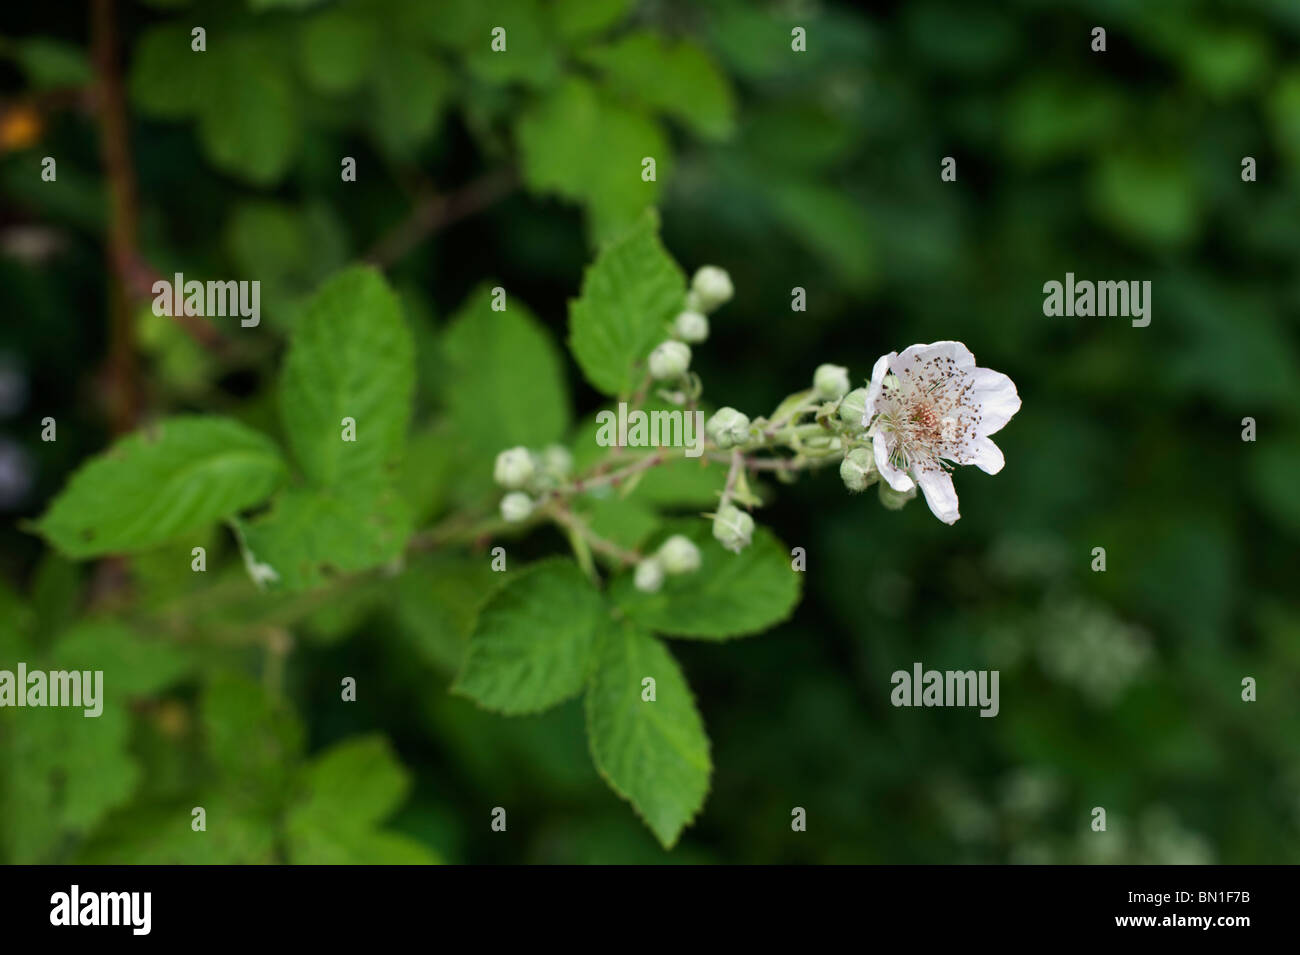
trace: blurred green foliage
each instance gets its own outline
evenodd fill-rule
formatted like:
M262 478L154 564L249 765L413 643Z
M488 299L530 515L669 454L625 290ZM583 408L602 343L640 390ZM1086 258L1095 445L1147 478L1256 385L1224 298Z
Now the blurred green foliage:
M74 565L13 525L0 547L0 661L104 660L133 679L98 721L62 710L0 711L0 857L8 861L1293 862L1300 858L1300 630L1294 554L1300 538L1300 374L1296 319L1300 311L1300 11L1289 1L917 0L876 7L805 2L575 0L284 2L119 4L132 149L140 188L140 256L160 273L262 281L263 326L221 329L229 347L208 351L143 306L133 329L148 417L217 412L278 438L311 481L249 524L289 519L325 538L332 473L279 424L280 352L324 281L383 242L414 207L499 174L516 187L383 263L414 331L414 418L403 461L374 494L401 495L403 519L423 528L454 507L482 507L492 455L503 446L561 439L600 402L557 346L595 246L659 206L665 245L679 263L725 266L738 290L694 360L711 401L758 413L831 360L864 380L876 356L911 343L953 338L1016 381L1025 406L999 438L1008 466L997 478L961 472L963 520L945 528L918 503L894 514L847 495L830 474L782 487L761 519L809 557L803 604L787 624L734 645L673 644L712 741L713 788L702 814L669 855L600 780L585 749L581 703L506 721L447 691L492 576L484 550L415 555L398 574L357 574L326 590L266 597L251 587L229 532L204 528L210 572L190 572L190 539L124 560ZM93 120L76 95L94 76L85 26L54 7L5 9L0 224L0 508L35 519L82 461L108 445L111 280L103 252L111 208ZM1001 715L889 707L889 674L918 660L928 667L1001 669ZM1152 323L1044 317L1041 286L1069 271L1088 279L1151 279ZM644 483L687 512L710 504L713 487L667 472ZM543 532L510 544L522 562L563 548L560 536ZM508 288L511 310L491 312L485 288ZM624 514L607 518L632 539L651 533ZM489 830L491 807L508 807L509 834ZM489 52L493 26L508 26L508 54ZM1108 833L1089 832L1091 807L1107 807ZM339 703L342 675L358 679L357 702ZM958 182L939 181L941 157L957 158ZM357 182L340 182L340 157L357 158ZM208 810L203 839L187 827L196 805ZM58 183L40 181L45 155L58 157ZM1241 702L1242 677L1258 679L1259 702ZM207 29L207 53L190 52L192 26ZM58 442L39 440L43 417L58 420ZM792 27L807 28L807 52L790 51ZM793 807L807 809L808 831L790 832ZM1088 46L1096 25L1108 29L1105 54ZM807 290L808 311L790 311L792 288ZM1244 156L1258 161L1258 182L1241 181ZM1257 442L1241 441L1242 418L1258 421ZM640 179L645 155L657 157L657 181ZM401 391L406 372L366 383ZM1089 569L1096 546L1107 548L1106 573Z

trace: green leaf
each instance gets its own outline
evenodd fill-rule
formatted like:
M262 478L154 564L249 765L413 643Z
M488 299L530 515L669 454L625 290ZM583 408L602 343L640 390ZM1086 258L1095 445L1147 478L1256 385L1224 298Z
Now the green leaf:
M255 200L239 203L228 220L224 237L226 246L241 275L261 282L261 313L278 326L289 328L311 294L346 262L348 255L348 238L344 226L330 207L322 202L310 202L300 207L284 203ZM168 319L173 335L184 335Z
M334 7L311 18L303 27L299 44L300 61L304 75L315 88L326 93L344 93L356 88L371 67L380 37L375 21L353 10Z
M775 164L795 170L821 170L845 159L862 136L862 130L825 106L798 101L794 102L776 102L749 112L746 116L743 140L739 147L747 154L761 158L762 165Z
M665 848L671 848L705 802L712 767L708 737L683 674L662 642L629 623L608 626L598 642L595 665L586 698L587 729L593 759L600 774L618 795L630 802ZM655 701L643 701L643 681L648 677L655 680Z
M257 684L241 676L221 673L211 681L201 701L201 719L209 754L225 781L243 787L248 794L266 803L273 803L286 789L292 766L303 749L303 729L296 716L283 701L273 699Z
M190 672L194 663L190 656L173 644L146 637L118 621L105 620L82 620L59 638L52 651L51 666L61 669L103 671L105 684L115 697L144 696L155 694L180 680Z
M278 56L268 56L268 44L240 39L232 40L226 48L191 55L197 57L210 56L217 60L213 68L215 77L202 102L198 136L207 158L217 169L257 186L273 185L283 178L295 158L300 138L300 108L290 76Z
M372 119L377 139L389 153L405 157L434 132L446 103L453 90L453 75L442 61L420 49L401 44L396 44L384 50L379 59L373 80L374 111Z
M463 51L469 69L478 79L499 84L517 82L534 86L544 86L553 81L561 70L554 39L537 0L493 0L492 4L473 4L477 21L471 41ZM506 50L497 52L491 48L492 30L499 26L505 29Z
M409 776L395 756L388 741L382 736L373 735L345 740L315 758L302 772L302 783L307 795L290 810L287 821L290 838L298 831L316 829L334 832L362 832L373 827L393 812L407 796L410 788Z
M152 428L121 439L106 452L90 460L77 471L35 527L51 544L70 557L81 558L143 550L184 534L198 533L207 525L265 500L283 479L286 467L272 441L230 419L195 417L169 418Z
M303 827L291 834L289 849L292 863L300 865L437 865L441 861L428 847L413 838L393 832L376 830L354 831L349 830L337 831L327 829Z
M1293 535L1300 536L1300 499L1295 490L1295 476L1300 465L1300 440L1285 437L1281 440L1260 443L1248 456L1247 476L1260 504L1267 514Z
M277 820L269 813L250 810L228 792L199 791L183 802L160 806L133 806L108 818L73 861L79 865L230 865L271 864L276 862ZM192 830L192 809L197 806L204 808L208 829L200 834Z
M513 715L539 712L579 693L589 673L594 633L604 617L605 605L591 583L570 560L556 558L534 564L517 575L493 595L480 614L466 653L464 666L452 688L455 692L473 699L486 708Z
M88 832L110 811L127 802L140 779L140 770L127 751L131 725L125 709L111 702L111 696L98 717L85 717L83 709L43 707L0 711L0 841L10 862L24 864L55 861L51 856L64 838ZM0 666L12 670L16 661L4 661ZM106 684L105 693L111 695L111 687Z
M671 158L669 142L661 128L643 111L614 102L585 80L570 76L519 120L517 131L524 180L530 189L587 204L595 239L611 238L634 224L643 211L657 202L660 185L667 177ZM642 180L642 159L652 156L656 161L656 180L647 182Z
M207 574L195 572L192 568L194 559L193 548L199 545L205 549L205 560L212 561L220 551L224 529L214 524L205 535L188 540L171 542L135 555L130 560L129 570L138 609L151 611L204 588L208 582Z
M569 425L569 398L560 354L552 338L518 298L508 297L505 311L493 311L491 289L484 284L467 299L447 329L441 342L447 367L444 393L454 427L466 442L492 458L502 449L521 444L537 448L562 438Z
M1176 245L1189 240L1198 229L1201 212L1192 171L1182 155L1163 156L1140 154L1109 153L1097 164L1091 185L1091 201L1098 214L1124 235L1155 247Z
M699 135L716 139L728 137L734 128L734 98L727 80L703 49L688 40L671 41L650 30L627 34L604 46L588 51L583 59L605 71L612 86L622 94L668 114L684 123Z
M437 17L421 17L410 25L413 31L423 29L435 43L456 53L476 79L495 84L516 82L533 86L546 86L559 74L559 51L551 30L552 24L543 14L539 0L493 0L489 3L459 1L440 4ZM498 26L505 30L506 50L493 50L494 31Z
M665 326L684 306L685 276L663 247L657 235L657 217L648 213L626 234L605 246L585 275L580 298L569 304L569 346L590 384L611 397L632 393L642 374L636 367L665 336Z
M26 75L30 87L34 89L47 89L88 84L92 81L92 72L84 51L72 45L46 37L32 37L16 42L13 52L14 57Z
M36 614L3 579L0 579L0 661L22 659L28 648L28 636L36 624Z
M563 0L550 4L549 11L554 30L562 38L568 41L580 41L603 32L625 18L634 6L635 0Z
M371 268L355 266L337 275L318 291L296 323L284 367L280 390L280 409L287 437L307 478L320 485L340 485L371 477L393 463L404 446L414 390L414 345L398 300L380 274ZM342 440L342 418L355 419L356 441Z
M1281 71L1268 97L1267 110L1273 134L1281 150L1291 162L1293 169L1300 165L1300 68L1292 66Z
M1021 84L1008 103L1008 111L1015 120L1005 125L1004 136L1008 151L1031 162L1051 161L1074 152L1086 152L1092 145L1108 136L1113 128L1123 121L1123 112L1114 93L1108 88L1091 83L1085 84L1047 74L1033 77Z
M217 169L253 184L265 186L280 181L294 160L300 137L300 110L293 83L274 40L267 35L247 33L213 39L211 48L204 52L191 50L190 26L169 24L151 29L142 36L133 59L130 88L133 101L145 114L174 119L195 116L199 121L198 136L206 156Z
M292 488L279 495L269 513L248 522L237 522L248 559L269 568L275 576L267 578L271 589L291 592L312 589L328 582L333 575L362 572L400 557L413 528L410 507L397 489L374 479L363 479L336 488Z
M256 11L283 9L305 9L320 4L324 0L247 0L250 9Z
M210 54L191 51L190 26L166 24L145 31L137 43L132 60L129 82L130 94L133 104L145 114L160 118L181 118L198 112L216 84L217 64Z
M710 523L702 520L688 520L664 529L663 537L680 532L696 542L701 552L701 568L696 572L667 578L660 591L652 594L636 590L628 573L612 583L609 595L632 620L652 630L673 636L717 640L753 634L769 628L789 617L799 600L802 576L792 568L788 550L766 528L756 528L751 545L737 555L725 550L712 537Z

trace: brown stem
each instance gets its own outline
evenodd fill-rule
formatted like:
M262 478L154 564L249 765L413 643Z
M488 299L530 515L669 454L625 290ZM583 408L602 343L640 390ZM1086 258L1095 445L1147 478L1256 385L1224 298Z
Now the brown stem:
M366 261L380 268L387 268L398 261L429 235L455 222L481 211L512 191L516 184L516 177L513 169L501 169L487 174L452 193L431 196L417 203L406 219L399 223L376 243L366 257Z
M96 76L91 96L101 131L101 150L109 192L108 257L111 275L115 277L110 292L112 320L107 378L117 398L115 430L129 429L140 409L141 392L135 375L136 363L133 338L133 307L153 298L153 283L162 277L144 260L138 249L138 188L131 154L125 97L119 65L113 0L92 0L92 50ZM215 327L203 317L184 313L172 316L179 326L203 347L220 352L226 343Z
M109 350L105 372L109 395L109 415L114 432L122 433L134 427L142 406L142 392L136 372L137 367L133 337L133 314L125 276L134 257L138 231L136 183L131 159L124 98L118 62L117 38L113 0L93 0L91 8L92 51L96 74L95 99L101 133L101 153L108 181L109 203L107 254L111 279L109 291L110 323Z

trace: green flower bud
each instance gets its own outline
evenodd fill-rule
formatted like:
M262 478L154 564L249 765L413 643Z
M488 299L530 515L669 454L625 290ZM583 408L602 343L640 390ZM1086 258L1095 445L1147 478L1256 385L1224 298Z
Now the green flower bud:
M705 341L709 334L709 322L706 316L698 311L686 310L678 314L673 324L673 332L681 341L691 344L697 344Z
M508 489L517 489L523 487L535 474L535 465L531 454L525 447L516 447L500 452L497 456L494 467L494 480L500 485Z
M754 522L751 516L733 505L726 505L715 514L712 529L713 536L728 550L738 553L750 544L754 528Z
M525 520L531 515L534 508L534 502L527 494L517 491L512 491L504 496L500 503L500 514L505 521L512 523L521 522Z
M831 364L822 364L815 371L813 381L813 387L818 396L827 399L838 399L844 396L851 388L847 368Z
M893 489L887 482L882 480L878 485L878 491L880 502L888 510L901 510L907 502L916 497L916 490L915 486L907 492L900 492Z
M562 445L553 444L546 447L541 454L541 465L543 470L554 477L561 478L565 477L571 472L573 465L573 457L570 451Z
M681 342L669 340L658 345L649 355L649 369L652 377L657 380L675 379L685 374L689 367L691 359L691 351L688 345Z
M724 270L715 266L703 266L696 271L691 281L691 306L705 313L710 312L733 298L734 291L730 275Z
M656 556L664 571L671 575L695 572L700 567L701 559L700 551L694 542L682 534L670 536L660 547Z
M664 569L659 560L655 558L648 558L640 562L636 567L634 575L634 585L638 590L648 593L655 593L661 588L664 578Z
M720 449L726 449L745 443L749 438L750 419L744 414L731 407L723 407L711 416L705 427L706 434L715 442Z
M840 469L840 475L846 487L852 492L862 492L879 477L874 472L874 459L871 451L865 448L855 448L849 452L841 462Z
M838 416L845 424L858 429L864 427L864 416L866 412L866 403L868 395L868 388L859 388L851 391L841 400L837 412Z

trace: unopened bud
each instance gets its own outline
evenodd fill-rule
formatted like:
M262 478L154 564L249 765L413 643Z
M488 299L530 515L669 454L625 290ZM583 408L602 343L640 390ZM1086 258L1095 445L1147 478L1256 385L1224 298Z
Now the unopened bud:
M739 553L750 544L754 528L754 522L751 516L733 505L726 505L715 514L712 529L713 536L726 549Z
M544 471L557 478L563 478L569 474L573 466L573 457L570 451L562 445L553 444L546 447L541 454L541 464Z
M822 364L815 371L813 381L813 387L818 396L827 399L839 399L851 389L847 367L830 364Z
M500 502L500 514L505 521L512 523L522 522L531 515L534 507L534 502L526 493L514 491L505 495Z
M670 537L660 546L656 556L664 571L669 574L674 575L694 572L700 567L701 559L700 551L695 543L683 535L678 534Z
M856 428L864 426L868 388L859 388L851 391L841 400L837 412L840 419L846 424Z
M675 379L685 374L690 365L691 353L690 347L681 342L669 340L660 344L651 352L648 363L651 376L657 380Z
M716 266L703 266L696 271L691 281L691 302L694 307L707 314L733 298L734 291L730 275L723 269Z
M862 492L878 477L874 472L874 461L872 452L865 448L855 448L849 452L841 462L840 469L840 475L846 487L852 492Z
M878 491L880 502L888 510L901 510L907 502L916 497L916 486L905 492L895 491L886 481L880 481L878 485Z
M731 407L723 407L711 416L705 427L706 434L713 440L721 450L745 443L749 438L750 419L744 414Z
M648 558L641 561L636 567L634 575L634 585L638 590L648 593L655 593L661 588L664 578L664 569L659 560L655 558Z
M673 324L673 332L681 341L691 344L697 344L705 341L709 334L709 322L707 316L697 311L687 310L678 314Z
M496 483L508 489L517 489L522 487L534 476L535 466L531 453L525 447L515 447L499 453L495 461L494 476Z

